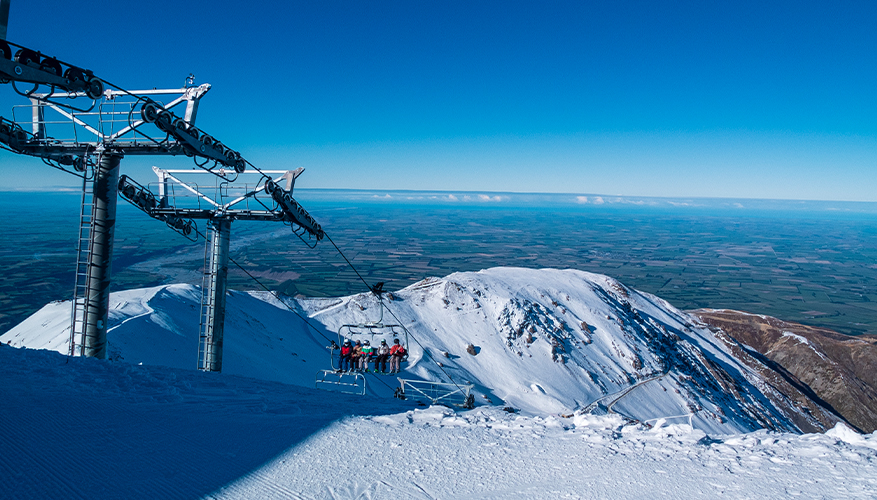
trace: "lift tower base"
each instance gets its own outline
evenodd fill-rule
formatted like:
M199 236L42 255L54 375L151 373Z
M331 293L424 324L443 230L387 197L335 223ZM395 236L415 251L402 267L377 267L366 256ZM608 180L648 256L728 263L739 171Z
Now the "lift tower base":
M84 179L83 208L81 215L75 291L73 303L70 346L70 354L105 359L107 355L107 334L114 232L116 221L117 198L121 153L108 150L100 153L99 160L95 168L93 180Z

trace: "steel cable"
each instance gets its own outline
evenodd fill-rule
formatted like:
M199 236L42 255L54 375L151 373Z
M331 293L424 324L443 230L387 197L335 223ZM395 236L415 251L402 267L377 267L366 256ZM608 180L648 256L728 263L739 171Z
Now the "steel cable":
M229 256L230 261L263 289L271 294L291 312L300 318L308 326L329 342L334 342L327 337L306 318L292 308L275 292L271 290L236 261ZM431 359L454 386L461 389L443 367L398 318L392 310L381 300L380 305L389 312L405 331L407 335L415 341L421 348L426 356ZM362 282L372 293L376 293L374 288L370 285L329 235L324 233L335 249ZM91 77L98 80L107 86L117 90L137 100L145 102L151 99L138 95L102 78ZM261 169L248 160L243 159L245 163L251 167L262 176L260 180L265 179L271 179ZM52 58L58 62L72 68L79 67L56 58ZM204 234L196 230L197 233L207 240ZM25 48L12 42L11 45ZM381 381L385 386L390 387L385 382ZM158 144L162 143L151 139ZM205 168L200 164L198 167Z
M254 276L235 260L229 256L229 260L239 269L244 272L247 276L260 286L264 290L272 294L287 309L298 317L309 327L322 337L334 345L334 339L330 339L325 335L305 317L289 306L275 291L271 290L258 279ZM394 388L379 378L375 378L390 390ZM199 231L198 234L207 241L207 236Z
M415 342L420 346L423 351L425 356L429 357L451 382L457 389L462 390L444 368L429 352L394 313L381 299L380 303L383 308L387 310L396 321ZM374 293L374 288L370 286L348 258L330 236L326 232L325 236L332 244L336 250L365 285L370 290Z

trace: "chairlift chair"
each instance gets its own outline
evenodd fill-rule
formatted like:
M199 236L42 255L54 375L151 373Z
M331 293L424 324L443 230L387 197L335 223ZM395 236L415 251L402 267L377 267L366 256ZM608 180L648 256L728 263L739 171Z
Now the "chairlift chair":
M366 386L364 374L357 372L341 372L341 367L334 364L337 358L336 353L347 339L353 344L358 340L368 340L371 345L376 345L382 340L386 340L389 345L397 338L408 353L408 331L400 324L383 324L382 282L371 290L378 296L380 308L380 315L377 321L368 321L363 323L345 324L338 329L338 339L337 344L333 341L328 347L330 358L330 369L318 371L316 378L316 388L332 391L365 395ZM407 358L407 353L402 359L403 363Z

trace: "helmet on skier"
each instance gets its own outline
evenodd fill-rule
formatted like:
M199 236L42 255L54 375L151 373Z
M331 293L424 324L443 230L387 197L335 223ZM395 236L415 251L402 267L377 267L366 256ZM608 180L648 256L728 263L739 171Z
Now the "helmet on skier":
M384 345L386 344L386 340L381 340L381 344Z
M365 340L364 343L364 345L370 345L370 341L369 340Z
M399 344L399 339L394 339L394 344Z
M348 346L351 345L351 341L348 339L349 340L345 340L343 344L344 345Z

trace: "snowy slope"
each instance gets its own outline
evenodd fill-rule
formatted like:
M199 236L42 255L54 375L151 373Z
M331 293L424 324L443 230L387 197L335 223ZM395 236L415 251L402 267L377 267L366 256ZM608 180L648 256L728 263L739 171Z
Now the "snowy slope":
M315 371L328 363L327 341L306 327L302 319L277 302L270 294L259 295L231 291L227 300L226 333L223 362L224 373L313 387ZM108 358L135 364L157 365L185 369L195 369L197 365L200 300L200 288L190 285L169 285L111 293L108 338ZM70 301L52 302L1 337L0 342L18 346L67 352L69 339Z
M456 273L442 279L429 278L392 294L385 302L392 314L384 313L384 323L399 320L411 331L410 355L405 376L430 380L474 384L478 404L505 404L535 415L567 415L577 412L615 412L643 421L665 417L691 418L695 427L711 433L743 432L762 428L797 431L802 420L817 429L826 427L812 416L813 407L803 412L767 383L758 371L740 362L712 331L657 297L635 291L605 276L571 270L496 268L474 273ZM232 292L228 299L223 372L313 387L316 370L331 367L325 346L342 324L375 321L381 314L377 299L369 293L334 299L287 299L288 306L309 318L316 332L269 294ZM196 365L199 289L185 284L113 293L109 338L111 358L137 363L190 369ZM52 303L0 338L13 345L66 351L69 303ZM369 393L388 397L397 383L387 377L369 376ZM837 422L836 417L822 415L821 421ZM466 352L470 343L476 355Z
M729 436L708 435L681 422L653 422L654 427L627 425L619 415L562 417L510 414L490 405L459 413L442 407L420 408L392 399L334 395L312 389L230 375L64 356L54 352L0 347L0 499L124 499L149 498L184 499L402 499L713 498L770 499L791 497L853 499L877 498L877 434L861 435L840 424L826 433L802 435L761 431Z

